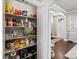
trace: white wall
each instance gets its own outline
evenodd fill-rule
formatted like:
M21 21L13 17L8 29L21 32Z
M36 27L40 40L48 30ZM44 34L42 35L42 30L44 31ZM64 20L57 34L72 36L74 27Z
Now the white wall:
M50 15L51 23L51 32L52 36L56 36L56 31L55 24L55 20L53 16L54 13L51 13L50 11ZM53 11L52 10L52 12L53 12Z
M56 36L56 31L55 24L55 20L53 16L51 16L51 30L52 36Z
M75 12L77 11L66 14L67 22L67 39L73 41L77 42L77 12Z

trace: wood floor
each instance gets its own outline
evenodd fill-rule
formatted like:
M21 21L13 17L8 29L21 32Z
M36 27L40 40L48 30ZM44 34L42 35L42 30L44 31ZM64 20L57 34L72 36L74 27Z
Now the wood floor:
M64 56L71 48L72 48L77 44L75 43L69 43L63 40L61 40L55 43L55 47L53 48L55 55L55 57L51 59L70 59Z

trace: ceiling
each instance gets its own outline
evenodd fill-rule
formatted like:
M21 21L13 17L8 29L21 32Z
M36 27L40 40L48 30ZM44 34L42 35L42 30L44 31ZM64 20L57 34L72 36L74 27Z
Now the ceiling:
M44 0L36 0L40 2Z
M75 10L77 10L77 0L54 0L54 3L65 10L65 11L69 12ZM42 2L44 0L38 0L36 1Z
M74 10L78 9L77 8L77 0L55 0L54 3L68 12Z

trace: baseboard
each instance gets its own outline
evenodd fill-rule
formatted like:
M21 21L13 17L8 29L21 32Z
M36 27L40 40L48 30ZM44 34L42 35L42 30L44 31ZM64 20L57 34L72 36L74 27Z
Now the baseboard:
M64 39L64 41L69 41L69 40L70 39ZM70 40L70 41L72 41L76 43L78 42L76 41Z
M68 41L68 39L64 39L64 41Z

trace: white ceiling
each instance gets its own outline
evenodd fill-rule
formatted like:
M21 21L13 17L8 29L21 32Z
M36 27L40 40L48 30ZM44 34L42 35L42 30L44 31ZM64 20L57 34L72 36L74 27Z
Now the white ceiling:
M36 0L40 2L44 0Z
M78 9L77 8L77 0L55 0L55 2L54 3L68 12L74 10Z
M69 12L73 10L76 10L77 8L77 0L54 0L54 3L65 10L65 11ZM42 2L44 0L38 0L36 1Z

